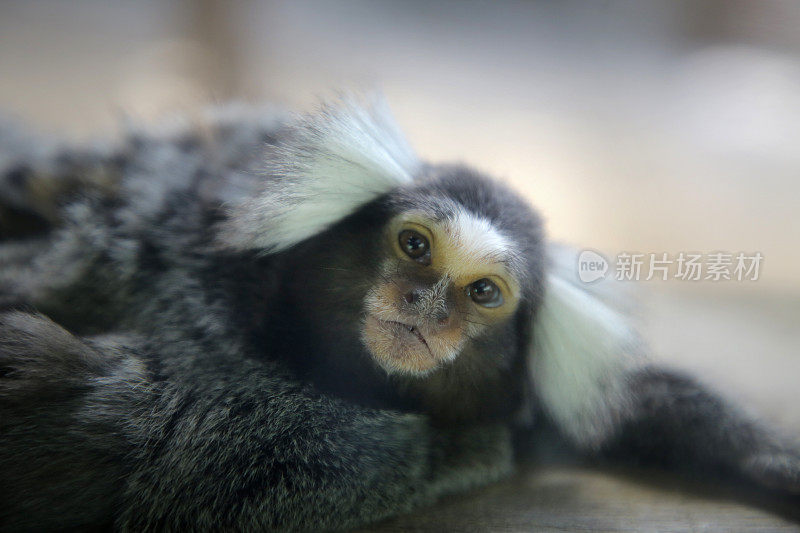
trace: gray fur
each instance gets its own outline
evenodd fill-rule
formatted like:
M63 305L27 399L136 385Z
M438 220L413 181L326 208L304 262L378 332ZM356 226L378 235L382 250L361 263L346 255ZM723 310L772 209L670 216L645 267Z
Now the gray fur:
M3 415L0 419L0 493L5 495L0 511L4 531L115 525L122 530L321 529L353 527L506 475L511 469L510 431L503 425L436 431L424 416L366 409L320 395L273 366L240 359L237 364L215 355L212 362L229 364L222 373L208 363L194 366L193 372L162 383L144 368L137 337L78 339L43 317L11 312L0 318L0 406ZM184 354L201 353L207 346L183 342Z
M364 407L324 394L293 376L282 363L256 357L240 329L231 323L229 305L201 278L217 245L213 242L214 206L232 195L248 193L249 186L228 188L229 182L259 166L258 149L284 126L278 121L231 120L228 112L221 123L211 121L207 138L195 137L195 130L132 134L115 154L123 159L124 177L113 193L93 190L62 208L60 222L36 240L11 241L0 249L0 293L4 307L38 308L86 337L78 338L43 316L10 311L0 318L0 466L7 475L0 477L0 494L14 494L0 503L0 529L13 530L114 525L121 530L180 530L339 529L360 525L505 476L511 471L511 429L504 423L485 423L449 428L437 427L423 414ZM153 276L142 279L141 265L157 249Z
M509 190L461 167L422 167L414 182L382 189L316 229L307 239L257 250L248 216L237 218L238 208L277 184L263 170L264 154L297 137L297 126L282 113L243 108L211 112L202 128L186 125L156 131L131 131L119 145L85 151L84 168L113 169L113 187L84 186L77 197L58 196L35 239L9 230L0 253L0 339L0 530L107 527L123 530L284 530L339 529L363 525L503 477L513 470L511 441L526 410L553 422L567 441L602 456L733 474L783 490L800 490L798 454L768 431L690 379L646 366L615 365L615 395L603 399L611 412L620 400L626 407L598 432L584 410L578 424L536 390L537 379L564 379L530 376L540 355L530 342L546 286L541 227L537 215ZM391 379L375 371L347 339L353 296L371 274L369 238L392 211L418 205L430 210L455 204L488 220L518 247L513 266L522 278L524 299L514 319L471 345L452 366L421 381ZM26 142L0 147L1 152L31 168L50 157L24 147ZM0 189L0 202L37 211L13 193ZM57 164L36 178L57 183L65 177ZM376 386L385 396L361 398L362 387ZM224 239L238 228L245 232L221 247L219 228ZM286 353L286 336L299 348ZM499 412L480 410L492 402Z

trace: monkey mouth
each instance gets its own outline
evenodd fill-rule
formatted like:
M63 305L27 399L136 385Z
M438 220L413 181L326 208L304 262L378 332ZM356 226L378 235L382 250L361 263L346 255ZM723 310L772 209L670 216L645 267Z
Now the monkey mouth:
M366 318L362 332L362 338L371 355L384 369L392 373L396 372L419 375L428 373L437 367L441 362L429 344L425 336L417 326L394 320L388 320L379 318L369 313Z
M406 324L401 322L393 321L380 321L392 327L406 331L415 336L420 343L424 345L429 352L433 355L427 342L422 334L416 326Z

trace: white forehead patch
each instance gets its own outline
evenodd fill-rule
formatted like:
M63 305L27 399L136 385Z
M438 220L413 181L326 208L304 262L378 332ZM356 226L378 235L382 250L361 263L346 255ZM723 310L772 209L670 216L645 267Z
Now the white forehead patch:
M455 215L447 220L444 225L445 232L452 238L452 244L469 257L473 259L501 261L508 257L513 248L509 240L499 233L490 221L464 210L457 210Z

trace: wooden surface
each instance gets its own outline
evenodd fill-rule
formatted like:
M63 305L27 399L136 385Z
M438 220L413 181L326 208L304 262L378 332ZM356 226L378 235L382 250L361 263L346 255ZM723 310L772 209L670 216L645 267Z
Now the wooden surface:
M365 531L391 532L396 531L534 531L551 532L578 531L639 532L749 531L770 532L800 532L800 499L793 501L744 492L740 489L697 484L671 476L654 473L611 472L571 466L525 466L514 478L468 494L446 498L436 505L380 524Z

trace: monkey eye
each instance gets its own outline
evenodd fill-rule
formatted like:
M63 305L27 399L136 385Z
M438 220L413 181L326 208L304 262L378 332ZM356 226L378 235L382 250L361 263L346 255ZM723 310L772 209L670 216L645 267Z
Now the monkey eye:
M487 278L483 278L469 285L467 289L467 293L474 302L482 306L489 308L493 308L498 307L504 303L502 292L496 284Z
M424 265L430 265L431 259L430 245L427 238L416 231L410 230L405 230L399 233L399 244L404 253L416 261Z

